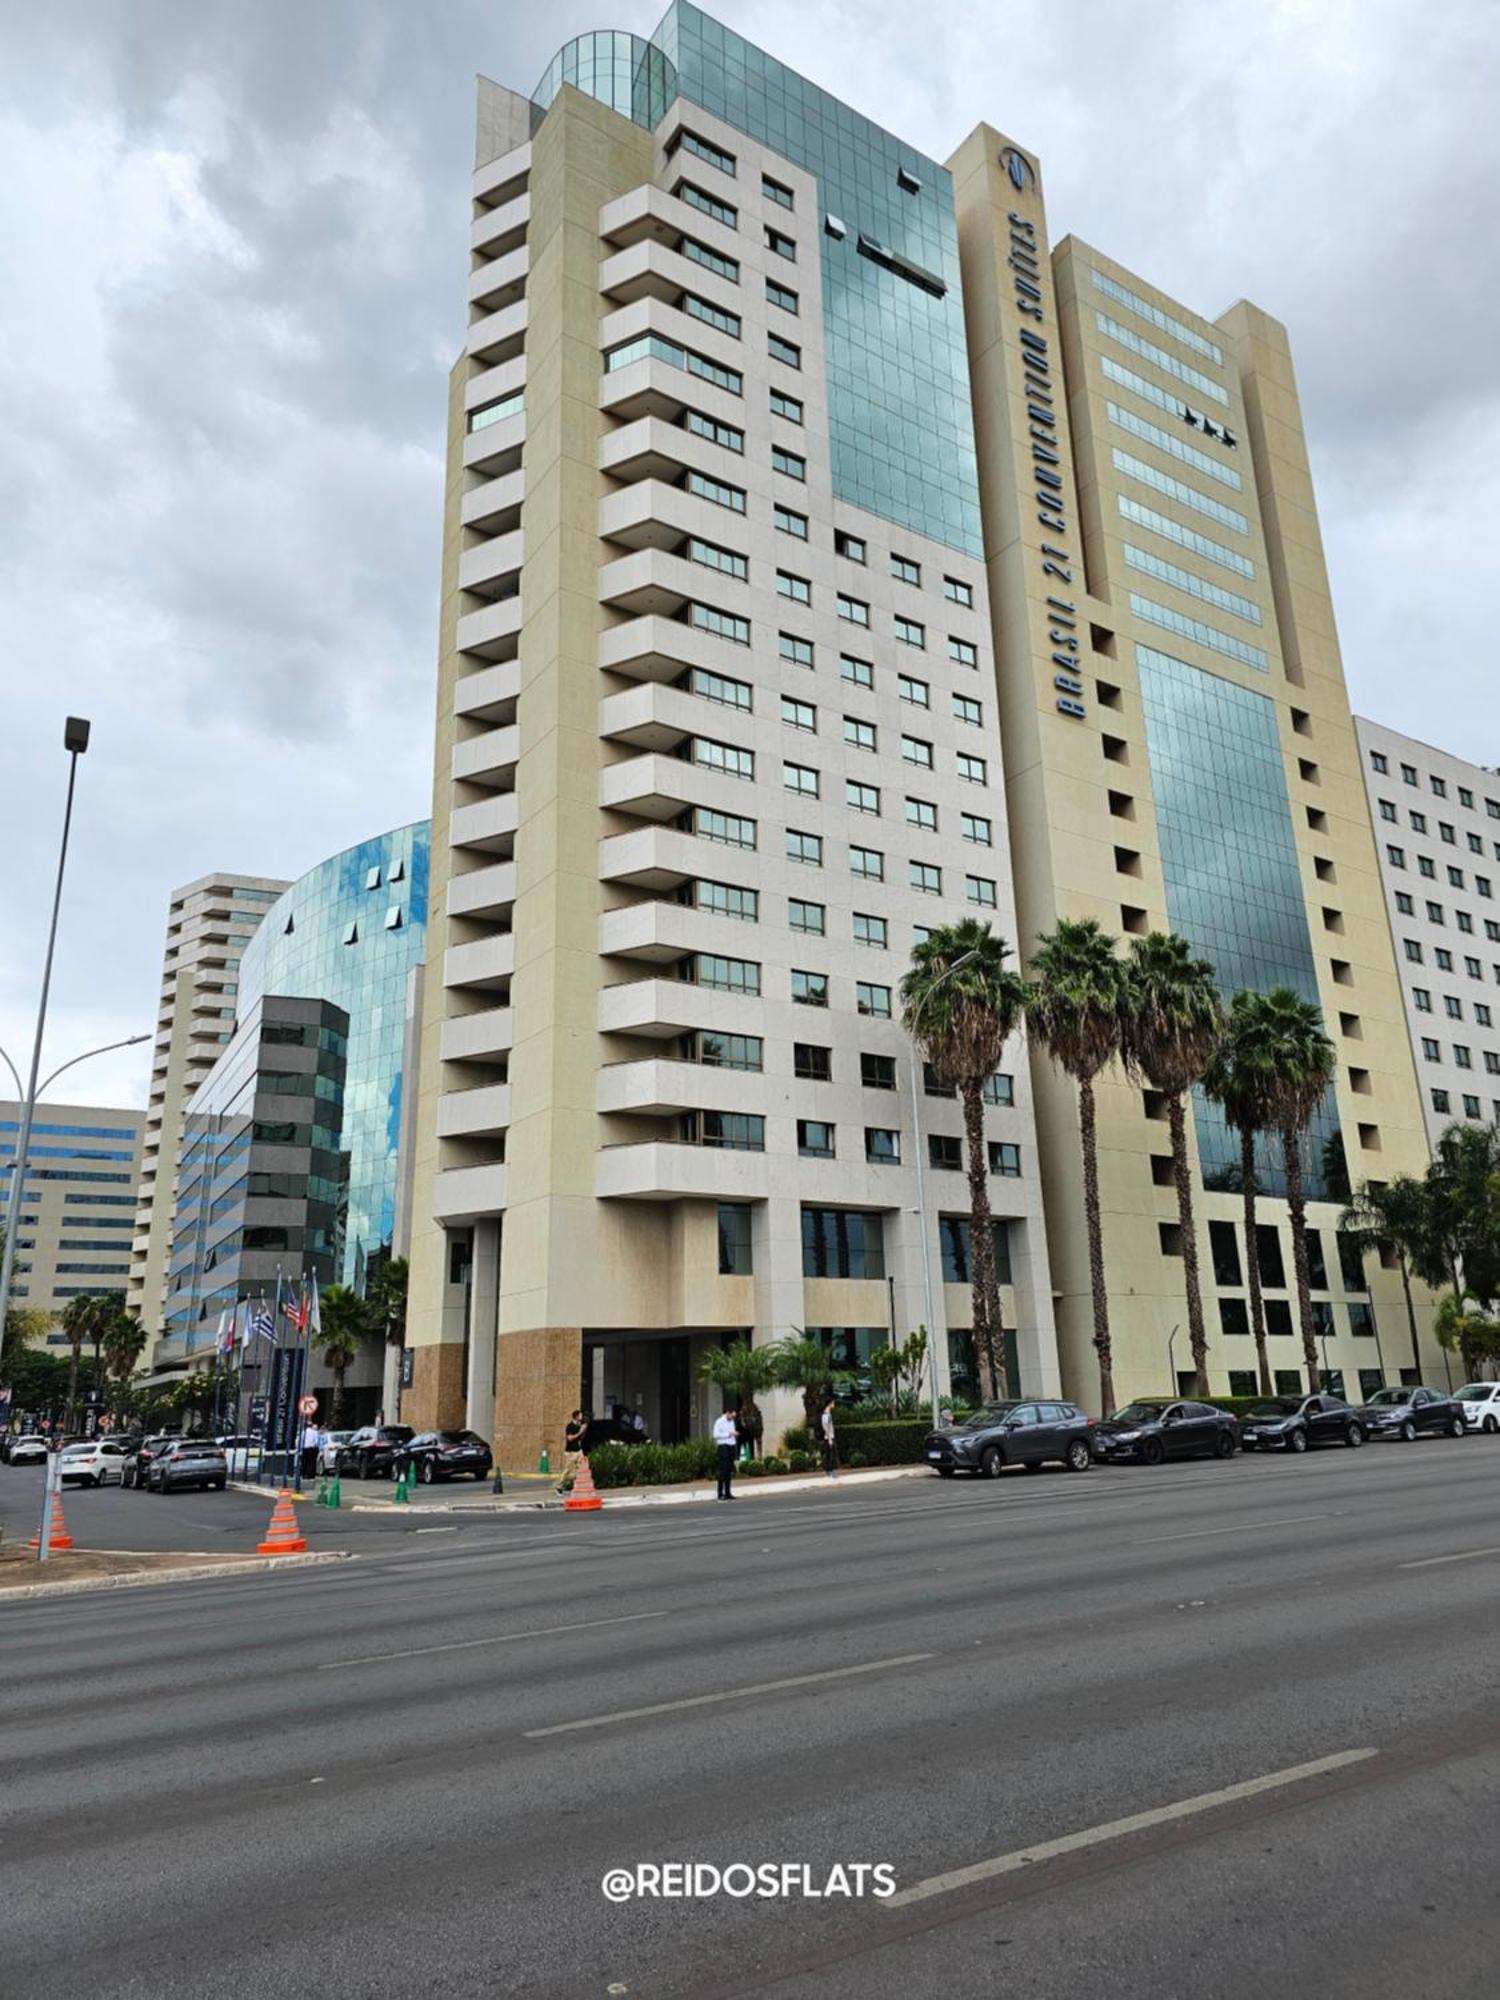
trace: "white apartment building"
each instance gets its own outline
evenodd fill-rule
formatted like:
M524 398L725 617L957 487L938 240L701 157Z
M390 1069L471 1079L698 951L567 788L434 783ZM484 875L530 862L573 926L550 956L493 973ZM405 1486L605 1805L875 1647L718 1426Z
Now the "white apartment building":
M1358 716L1356 726L1428 1134L1434 1143L1454 1122L1500 1120L1500 774Z

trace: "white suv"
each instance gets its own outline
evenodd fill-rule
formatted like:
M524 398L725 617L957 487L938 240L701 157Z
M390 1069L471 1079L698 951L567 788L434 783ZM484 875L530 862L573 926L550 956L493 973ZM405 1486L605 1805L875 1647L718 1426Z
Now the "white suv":
M1467 1427L1492 1434L1500 1430L1500 1382L1476 1382L1465 1385L1456 1392L1456 1397L1462 1406Z

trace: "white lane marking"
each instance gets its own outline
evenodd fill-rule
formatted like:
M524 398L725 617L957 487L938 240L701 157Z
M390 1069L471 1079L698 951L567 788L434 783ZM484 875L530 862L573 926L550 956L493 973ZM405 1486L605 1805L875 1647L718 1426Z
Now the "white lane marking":
M318 1671L339 1670L354 1666L522 1641L537 1638L663 1618L671 1614L666 1611L653 1611L529 1630L463 1641L442 1643L423 1647L334 1660L318 1664Z
M537 1739L764 1694L833 1681L930 1660L935 1654L924 1652L886 1658L838 1669L806 1674L602 1714L523 1732L525 1737Z
M1403 1570L1418 1569L1491 1556L1500 1555L1500 1547L1487 1547L1401 1563L1398 1567Z
M442 1527L427 1527L414 1529L414 1533L419 1535L442 1534L453 1534L459 1532L458 1526L444 1526Z
M1363 1747L1283 1769L1221 1789L1128 1816L920 1881L888 1898L881 1907L889 1910L1019 1871L1062 1855L1100 1845L1148 1828L1181 1820L1243 1799L1332 1772L1379 1754L1375 1747Z
M1304 1523L1337 1517L1331 1512L1321 1512L1297 1517L1278 1517L1238 1523L1219 1528L1189 1531L1135 1541L1131 1546L1150 1546L1162 1543L1205 1537L1248 1532L1252 1530Z

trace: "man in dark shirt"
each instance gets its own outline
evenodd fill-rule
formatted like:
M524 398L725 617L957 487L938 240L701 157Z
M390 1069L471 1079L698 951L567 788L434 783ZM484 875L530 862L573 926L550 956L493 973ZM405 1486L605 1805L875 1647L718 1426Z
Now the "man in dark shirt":
M574 1409L565 1428L563 1460L560 1479L556 1490L561 1494L570 1488L586 1448L587 1426L580 1410Z

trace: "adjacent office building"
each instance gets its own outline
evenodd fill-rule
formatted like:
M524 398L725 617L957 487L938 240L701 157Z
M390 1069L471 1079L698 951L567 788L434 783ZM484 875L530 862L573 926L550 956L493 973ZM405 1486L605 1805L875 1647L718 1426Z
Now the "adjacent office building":
M16 1305L57 1316L74 1297L127 1290L136 1187L142 1153L143 1119L140 1111L43 1101L36 1108L18 1218L12 1297ZM15 1100L0 1100L0 1218L6 1213L14 1172L21 1107ZM65 1345L56 1326L45 1336L50 1344Z
M683 3L651 39L590 34L562 49L530 99L481 81L466 349L452 379L433 831L433 946L427 970L413 1205L410 1420L495 1427L502 1460L531 1463L579 1400L637 1406L657 1438L701 1428L710 1412L697 1367L711 1343L808 1329L855 1366L878 1340L936 1318L941 1376L972 1385L963 1137L954 1099L909 1083L898 990L913 943L931 926L975 914L1014 938L1010 843L952 184L946 170ZM1018 1044L991 1085L985 1140L1016 1374L1034 1395L1060 1386L1028 1065Z
M1500 774L1364 719L1356 718L1358 739L1428 1134L1434 1143L1454 1122L1500 1121L1500 900Z
M1338 1054L1337 1077L1313 1123L1307 1148L1315 1298L1325 1369L1348 1394L1436 1363L1411 1354L1397 1274L1349 1257L1333 1233L1349 1185L1423 1168L1428 1151L1324 562L1287 331L1243 301L1211 321L1100 251L1073 238L1050 244L1037 156L984 125L952 157L1022 945L1062 917L1092 917L1119 938L1172 928L1215 965L1224 992L1283 984L1319 1005ZM1163 1105L1117 1075L1099 1095L1102 1192L1117 1384L1122 1393L1167 1387L1172 1331L1180 1382L1186 1361L1182 1254ZM1200 1095L1192 1119L1213 1387L1253 1391L1235 1136ZM1082 1397L1096 1384L1074 1088L1039 1062L1034 1071L1064 1381ZM1269 1144L1258 1159L1271 1364L1285 1387L1301 1366L1280 1160Z
M151 1336L162 1329L185 1111L195 1089L209 1074L232 1035L236 1016L239 959L267 909L288 886L282 880L216 873L173 890L170 902L126 1294L128 1304Z

